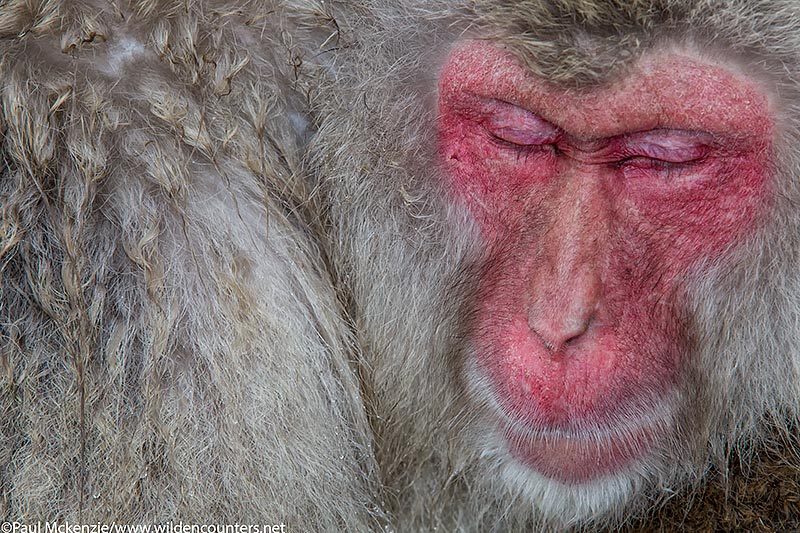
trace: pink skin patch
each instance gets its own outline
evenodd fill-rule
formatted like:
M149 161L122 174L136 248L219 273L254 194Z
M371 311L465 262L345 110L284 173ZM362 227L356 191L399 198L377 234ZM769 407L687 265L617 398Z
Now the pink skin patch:
M681 285L687 271L700 260L714 260L756 227L767 203L774 123L766 93L742 74L677 52L642 59L624 79L583 91L557 88L530 74L507 52L483 42L465 42L450 55L439 79L440 152L454 195L466 204L480 226L489 259L480 286L474 342L480 371L489 378L490 393L502 412L499 424L515 457L546 476L573 484L619 471L647 452L661 436L686 351L685 324L681 317Z

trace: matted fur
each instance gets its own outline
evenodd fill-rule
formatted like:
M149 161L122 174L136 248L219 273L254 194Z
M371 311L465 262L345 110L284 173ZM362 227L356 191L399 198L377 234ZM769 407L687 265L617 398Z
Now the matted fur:
M353 368L351 346L343 316L307 222L300 217L307 194L297 172L308 127L303 81L291 64L304 54L291 40L305 33L277 3L268 1L224 4L144 1L130 4L99 1L7 1L0 9L0 125L2 133L2 306L0 310L2 365L0 472L0 516L5 520L140 523L287 523L291 530L366 530L376 527L380 513L373 504L376 481L371 437ZM296 6L298 16L317 16ZM306 33L310 48L320 44Z

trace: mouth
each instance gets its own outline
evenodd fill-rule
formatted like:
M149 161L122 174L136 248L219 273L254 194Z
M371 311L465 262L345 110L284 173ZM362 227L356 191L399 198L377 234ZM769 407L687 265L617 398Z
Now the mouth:
M606 476L615 474L629 467L651 450L661 431L653 425L642 425L633 429L606 431L600 429L594 431L571 432L556 430L523 430L513 427L506 428L503 434L513 457L530 468L547 477L565 484L572 485L589 482Z
M653 455L654 451L674 429L676 410L680 403L680 393L675 389L645 397L634 395L619 399L613 411L597 411L563 410L557 414L531 402L523 409L516 409L503 400L504 395L495 391L489 379L485 378L475 364L470 370L476 400L488 408L487 414L497 436L501 438L506 452L515 461L540 475L562 484L574 486L593 482L602 478L618 475L636 466L637 462Z

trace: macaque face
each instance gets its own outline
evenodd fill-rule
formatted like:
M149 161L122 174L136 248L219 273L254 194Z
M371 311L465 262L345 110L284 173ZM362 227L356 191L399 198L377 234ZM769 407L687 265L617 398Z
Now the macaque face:
M480 279L471 340L470 386L491 405L492 417L511 457L532 470L562 483L578 484L620 472L651 453L669 437L680 398L682 371L692 354L686 311L690 290L686 283L693 268L717 260L759 226L769 200L774 122L766 92L743 74L678 51L643 57L618 81L578 91L554 86L530 74L510 53L487 43L471 41L459 45L446 60L439 82L439 150L449 191L476 220L488 261Z

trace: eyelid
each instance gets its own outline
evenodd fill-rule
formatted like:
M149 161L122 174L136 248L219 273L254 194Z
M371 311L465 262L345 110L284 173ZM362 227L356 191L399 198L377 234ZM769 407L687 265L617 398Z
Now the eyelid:
M500 100L488 99L483 102L483 116L482 123L485 129L493 136L503 141L523 146L548 144L554 142L559 137L559 129L534 113L518 106Z
M710 134L675 130L657 130L634 135L626 141L625 153L633 157L637 156L651 158L673 163L686 163L702 159L710 152L712 139Z

